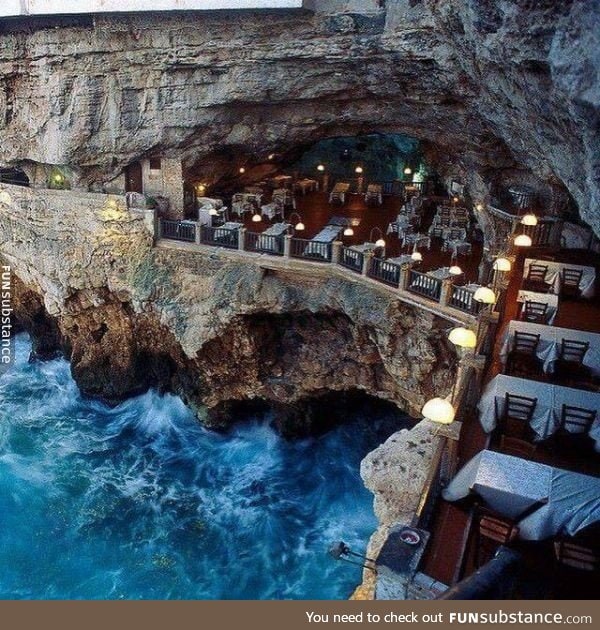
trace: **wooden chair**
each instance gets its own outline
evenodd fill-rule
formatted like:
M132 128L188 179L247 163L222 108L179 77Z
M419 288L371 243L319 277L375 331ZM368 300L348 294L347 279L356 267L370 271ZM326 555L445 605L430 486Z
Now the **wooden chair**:
M544 280L548 270L548 266L534 264L530 264L527 275L522 284L523 289L533 291L545 293L549 292L552 286Z
M542 374L542 362L536 357L536 352L539 345L540 338L540 334L534 334L515 331L513 339L513 346L507 357L506 368L506 373L513 375L526 377L532 374Z
M537 398L533 398L507 393L505 395L504 408L498 423L502 434L519 439L527 441L531 441L534 436L530 424L532 418L537 404Z
M533 457L537 449L536 445L528 441L512 437L502 434L500 444L500 452L517 457L529 460Z
M561 295L568 298L579 298L581 295L580 284L583 273L582 269L568 268L564 268L561 275Z
M562 539L554 542L555 557L558 564L579 570L586 571L598 571L600 568L600 555L597 550L590 547L581 545L569 540Z
M504 545L509 546L513 541L517 539L519 532L518 526L512 521L488 509L481 506L476 506L475 510L477 526L477 566L480 567L492 558L500 545Z
M440 227L432 227L429 232L430 237L433 238L444 238L444 230Z
M563 404L559 429L560 431L564 431L570 434L588 434L597 416L597 410L591 410L574 406Z
M542 324L546 324L548 305L549 304L530 300L525 300L521 313L520 318L523 321Z
M589 348L589 342L582 342L574 340L562 339L558 357L554 364L553 371L553 379L557 381L565 381L569 383L577 384L581 385L591 380L592 376L591 370L583 364L583 360Z

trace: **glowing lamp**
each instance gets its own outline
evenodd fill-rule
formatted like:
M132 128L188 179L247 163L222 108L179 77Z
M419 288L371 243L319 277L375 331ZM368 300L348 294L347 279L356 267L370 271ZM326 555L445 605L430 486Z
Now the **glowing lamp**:
M538 223L538 219L536 215L532 213L528 213L523 216L520 223L526 226L536 226Z
M354 231L352 227L349 226L345 228L343 234L345 236L352 236L354 235Z
M271 153L273 154L269 154L268 158L269 160L273 160L275 156L275 154Z
M493 290L487 287L480 287L474 292L473 299L478 302L485 304L495 304L496 300L496 296Z
M0 203L7 205L11 203L11 198L10 194L6 191L2 190L4 191L0 191Z
M261 214L257 213L252 216L252 221L258 223L256 222L260 222L262 219Z
M452 200L454 203L458 203L459 199L457 196L454 196Z
M246 170L244 167L240 167L239 169L239 173L242 174L244 174Z
M451 330L449 334L449 341L460 348L475 348L477 341L476 334L472 330L462 327L458 327Z
M303 231L305 228L305 226L303 222L301 221L295 225L295 230L298 231Z
M385 247L386 243L384 239L383 238L379 238L376 242L375 240L375 247L380 248L381 248Z
M457 276L463 273L462 269L458 266L457 265L453 265L449 267L448 272L453 275Z
M212 207L209 210L209 215L212 216L217 216L218 214L218 212L216 208Z
M363 168L361 166L357 166L355 169L355 173L358 174L362 174L363 172Z
M506 272L511 270L511 264L510 260L501 257L495 260L493 264L493 269L502 272Z
M56 173L53 177L53 181L58 184L62 182L64 178L63 178L62 174L58 173Z
M325 171L325 166L323 164L319 164L317 167L317 169L320 173L321 172Z
M480 203L477 203L475 207L477 211L482 211L484 206Z
M442 398L437 397L428 401L423 407L421 411L422 415L427 419L434 422L442 424L449 424L453 422L455 415L455 411L450 402Z
M411 255L411 259L416 262L421 262L423 258L421 253L417 251L414 251Z
M515 238L514 242L515 246L520 247L530 247L532 244L532 240L529 236L524 234L520 234Z
M404 172L405 175L411 175L412 173L412 169L409 167L405 167L403 172Z

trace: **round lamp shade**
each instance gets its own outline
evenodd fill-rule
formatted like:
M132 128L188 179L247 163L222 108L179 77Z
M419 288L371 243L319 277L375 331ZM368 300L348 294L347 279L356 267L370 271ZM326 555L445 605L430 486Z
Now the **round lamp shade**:
M476 204L475 208L477 209L475 210L482 211L483 209L483 204L479 203L477 204Z
M345 228L343 233L345 237L346 236L353 236L354 234L354 230L351 228L353 227L349 227Z
M528 213L523 216L521 220L521 224L528 226L536 226L538 222L538 220L535 214L531 213Z
M451 330L449 336L450 342L461 348L475 348L477 340L476 335L472 330L462 327L458 327Z
M520 247L530 247L532 244L532 239L528 235L522 234L516 237L514 241L515 246Z
M301 221L295 225L295 230L298 231L303 231L305 228L305 226L303 222Z
M418 262L422 261L423 258L421 253L417 251L416 251L411 254L411 259L414 261Z
M10 194L6 191L0 191L0 203L5 204L7 205L11 203L11 198Z
M487 287L479 287L475 292L473 296L473 300L486 304L495 304L496 298L495 294L493 290Z
M246 169L243 167L242 166L239 170L239 173L244 174Z
M453 275L459 275L463 273L462 269L458 266L457 265L453 265L449 267L448 272Z
M355 169L355 173L358 174L362 174L363 172L363 168L361 166L357 166Z
M273 160L275 156L275 154L270 154L268 157L269 160Z
M379 238L379 239L375 241L375 245L377 248L381 248L385 247L386 243L384 239L383 238Z
M506 272L511 270L511 263L508 259L504 258L497 258L493 264L494 271L495 270L503 272Z
M412 169L410 167L406 167L403 172L404 172L405 175L409 175L412 174Z
M325 166L323 164L319 164L317 167L317 170L321 172L323 172L325 170Z
M455 416L455 411L450 402L442 398L436 397L427 402L422 409L421 414L427 419L442 424L451 424Z
M262 219L261 215L257 213L252 216L252 221L255 222L260 222Z

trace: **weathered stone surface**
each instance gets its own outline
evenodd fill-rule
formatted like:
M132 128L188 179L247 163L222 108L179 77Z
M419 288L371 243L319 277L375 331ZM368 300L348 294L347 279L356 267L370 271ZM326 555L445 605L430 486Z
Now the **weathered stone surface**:
M119 173L125 165L153 153L184 158L184 172L211 182L223 176L233 178L240 164L249 160L248 178L268 167L250 168L274 151L284 159L299 147L326 136L373 131L397 131L422 139L444 172L461 174L485 200L491 184L532 179L540 189L564 184L578 203L582 216L598 230L599 180L598 129L600 49L597 26L600 6L597 0L543 1L495 0L389 0L385 2L313 1L318 13L212 13L160 16L98 16L59 28L5 24L0 39L0 162L31 167L32 162L70 165L75 185L99 187Z
M393 403L415 414L432 394L449 391L454 376L456 356L443 333L452 324L431 313L399 301L392 291L338 275L318 264L299 269L279 261L280 268L265 268L262 258L202 248L164 246L153 248L146 214L125 209L122 198L10 187L11 205L0 205L0 252L20 279L17 313L28 331L59 330L48 339L70 356L73 374L83 392L114 401L153 385L174 390L199 411L204 422L218 428L227 425L232 405L247 401L268 401L278 412L278 424L284 434L306 433L327 425L328 392L361 392ZM211 410L208 416L200 409L204 405Z

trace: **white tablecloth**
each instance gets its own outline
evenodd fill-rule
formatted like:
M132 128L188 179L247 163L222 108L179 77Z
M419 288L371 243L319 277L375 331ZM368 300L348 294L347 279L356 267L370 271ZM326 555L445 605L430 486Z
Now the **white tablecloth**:
M329 201L331 202L335 200L340 200L343 204L345 201L345 195L350 188L350 184L345 182L339 182L335 184L335 185L330 194Z
M543 363L545 372L552 373L553 365L559 355L562 339L584 342L588 342L590 346L584 357L583 362L594 374L600 374L600 334L533 323L513 320L509 324L503 338L503 343L500 354L501 361L505 364L508 354L512 348L515 331L541 335L536 355Z
M317 180L311 179L303 179L296 182L296 187L300 189L303 195L310 191L318 190L319 186Z
M505 394L508 393L537 399L537 404L530 425L539 440L549 437L557 430L561 417L563 404L571 405L590 410L600 409L600 393L591 392L535 381L513 377L501 374L492 379L483 393L478 406L480 414L480 422L485 431L490 433L497 425L496 407L500 418L504 410ZM596 450L600 449L600 417L597 417L589 434L596 443Z
M551 490L552 469L548 466L538 464L519 458L487 450L479 453L460 470L443 492L443 499L451 501L466 497L472 491L477 493L491 508L509 518L516 519L533 506L547 501Z
M290 225L287 223L281 222L273 225L263 232L258 239L258 248L264 250L276 251L277 252L283 251L283 243L275 238L267 238L270 237L278 237L286 234Z
M398 257L395 257L387 259L389 263L390 262L396 264L401 265L405 264L414 265L416 261L413 260L410 254L406 254Z
M484 450L478 454L461 469L443 492L444 500L453 501L466 497L471 491L475 492L494 510L505 517L518 520L525 511L534 509L529 515L525 515L518 523L520 538L527 540L542 540L562 533L573 536L586 527L600 520L600 479L556 468L507 455Z
M560 293L561 279L561 272L566 268L582 270L583 272L579 285L582 297L589 298L594 296L596 272L594 267L532 259L525 259L523 278L526 278L531 264L546 266L548 268L545 277L545 282L551 285L552 292L558 295Z
M382 189L381 185L369 184L367 188L367 191L365 195L365 201L376 200L379 205L381 205L383 200L382 195Z
M335 240L343 229L342 226L327 225L314 237L304 250L304 255L317 254L326 258L327 248L322 246L322 244L331 242Z
M554 321L558 310L558 295L551 293L542 293L531 291L519 290L517 300L517 302L524 304L526 301L530 301L547 304L549 305L546 312L547 324L551 325Z
M283 211L281 204L274 202L270 202L272 203L266 204L261 206L261 214L271 219L277 215L282 215Z
M423 247L431 248L431 240L429 236L424 234L408 234L403 236L402 241L402 247L410 245L414 245L416 248Z

